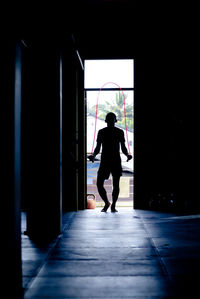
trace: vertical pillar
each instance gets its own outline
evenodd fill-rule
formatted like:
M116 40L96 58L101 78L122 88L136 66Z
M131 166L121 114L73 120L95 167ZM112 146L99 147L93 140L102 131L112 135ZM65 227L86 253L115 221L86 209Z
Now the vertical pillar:
M63 94L63 178L64 182L63 187L63 205L64 211L75 211L85 208L85 184L86 180L85 171L85 161L86 157L85 148L85 120L84 116L85 112L83 78L83 66L78 52L72 48L65 50L63 71L64 75Z
M24 135L26 150L26 163L27 183L26 192L28 200L27 205L27 234L38 242L49 241L61 232L61 219L62 215L61 208L61 199L62 195L61 190L61 160L62 156L61 147L61 138L62 134L61 130L62 92L62 61L60 58L59 50L47 41L35 41L30 48L28 58L26 72L26 76L28 76L27 85L25 92L25 100L29 103L26 107L26 131Z
M63 126L63 57L61 51L60 53L59 77L59 81L60 101L60 115L59 113L60 119L60 204L59 202L60 210L59 212L60 216L60 231L62 231L62 212L63 208L62 208L63 190L63 170L62 172L63 166L62 167L63 161L63 134L62 130Z
M63 211L77 211L78 207L77 200L77 192L76 188L77 176L77 155L76 157L77 149L77 138L76 129L77 125L76 112L76 70L74 53L71 48L71 45L67 44L63 51Z
M21 190L21 50L20 45L14 41L8 41L6 45L4 42L4 48L2 60L3 61L1 69L2 74L1 78L5 80L1 90L2 96L2 115L1 120L3 120L1 127L2 132L1 137L1 149L3 149L3 154L1 154L1 167L3 183L0 189L1 191L1 220L4 220L1 224L1 247L3 250L3 262L2 275L3 279L1 292L7 296L17 299L22 298L22 281L21 258L21 221L20 212Z
M85 168L86 162L86 127L85 112L86 114L85 107L84 87L83 84L83 69L79 66L78 70L77 71L77 90L78 104L77 102L78 108L78 113L77 117L79 121L78 124L78 166L79 164L78 171L78 176L79 178L77 187L78 189L78 209L81 210L86 208L86 166Z

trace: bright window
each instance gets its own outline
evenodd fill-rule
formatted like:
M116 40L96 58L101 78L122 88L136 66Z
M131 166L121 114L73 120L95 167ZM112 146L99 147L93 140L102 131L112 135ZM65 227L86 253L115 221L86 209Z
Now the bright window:
M85 84L85 89L94 88L101 88L105 85L104 89L105 88L117 88L113 84L104 84L108 82L113 82L117 84L122 88L134 88L134 61L131 59L123 59L117 60L113 59L111 60L85 60L85 76L84 80Z

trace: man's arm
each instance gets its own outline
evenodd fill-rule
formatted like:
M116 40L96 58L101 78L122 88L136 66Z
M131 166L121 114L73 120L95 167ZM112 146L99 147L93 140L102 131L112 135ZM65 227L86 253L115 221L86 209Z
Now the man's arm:
M121 143L121 149L124 155L127 156L127 162L132 159L132 155L129 154L127 149L125 145L125 142L124 133L122 130Z
M121 148L124 155L127 156L127 162L132 159L132 155L129 154L127 149L125 145L125 143L123 140L121 143Z
M94 150L93 154L92 154L89 156L88 157L89 160L93 162L94 162L95 156L100 152L101 144L100 142L97 142L97 145L95 149Z
M121 143L121 147L122 151L125 156L128 156L128 151L125 145L125 143L123 140Z
M93 156L95 157L100 151L101 146L101 142L98 142L97 140L97 144L95 150L94 148Z
M89 156L88 157L89 160L93 162L94 162L94 159L96 155L100 152L101 145L102 141L101 143L100 133L98 133L97 142L96 148L94 149L93 154L92 154Z

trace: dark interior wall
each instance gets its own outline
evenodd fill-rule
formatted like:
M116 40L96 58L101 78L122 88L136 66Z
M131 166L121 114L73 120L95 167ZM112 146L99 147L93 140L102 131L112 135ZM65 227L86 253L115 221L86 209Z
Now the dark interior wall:
M148 208L149 199L153 196L155 199L158 193L165 195L173 192L177 210L199 210L199 204L195 194L197 193L197 183L193 166L198 163L198 153L197 155L198 142L195 136L198 136L198 129L195 98L195 79L193 75L195 71L196 57L191 43L183 46L183 41L180 35L178 39L175 39L175 33L172 28L168 27L168 37L165 31L157 40L158 34L151 35L151 45L144 51L145 47L137 51L135 76L136 76L135 116L136 120L135 144L136 148L135 159L135 195L137 206ZM193 52L193 55L194 63L191 63L191 56ZM149 40L148 35L145 40Z
M67 35L65 40L58 40L54 43L48 38L30 38L25 41L26 46L23 52L23 85L22 108L22 206L27 212L27 233L33 238L41 239L50 238L61 232L62 228L62 211L76 210L85 208L85 163L84 148L85 144L84 140L85 136L83 78L83 70L77 54L73 39L71 35ZM60 174L60 146L62 146L62 176ZM62 124L60 121L60 95L62 98ZM60 59L62 59L62 78L60 78ZM60 125L62 125L62 144L60 142ZM60 90L60 84L62 81L62 90Z
M24 55L24 66L23 73L24 77L23 108L22 154L23 174L23 203L27 209L27 228L28 234L34 237L36 235L41 238L56 236L61 231L60 222L61 213L60 192L60 95L59 72L60 54L59 49L53 45L50 40L36 40L31 42Z
M164 194L171 193L178 194L180 187L178 183L183 170L181 167L182 152L186 149L182 148L183 142L183 134L185 118L184 114L184 110L180 110L179 96L173 84L173 80L172 75L174 68L173 62L164 60L153 52L148 58L140 57L136 58L135 77L136 75L135 116L136 119L135 144L136 151L135 156L135 170L136 174L135 191L136 202L138 203L138 207L148 207L148 201L153 195L155 198L158 193Z

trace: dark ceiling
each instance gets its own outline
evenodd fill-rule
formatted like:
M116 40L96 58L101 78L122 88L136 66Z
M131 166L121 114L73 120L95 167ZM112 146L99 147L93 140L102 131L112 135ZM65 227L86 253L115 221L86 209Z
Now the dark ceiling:
M63 3L58 1L48 3L48 5L38 5L28 2L20 7L17 3L16 7L8 7L6 11L6 18L3 26L8 36L14 33L17 37L26 40L29 44L33 39L42 42L46 40L56 43L60 41L64 44L69 38L73 34L80 53L84 58L89 57L93 57L114 56L118 57L123 56L132 57L136 38L136 13L134 1L126 0L96 0L80 1L74 0Z
M191 15L191 7L182 4L181 6L177 3L170 4L165 2L140 1L128 0L75 0L66 2L56 1L50 1L46 4L27 1L26 4L21 5L17 3L12 6L8 6L4 13L3 29L8 38L14 34L19 38L25 39L28 42L35 38L40 42L47 40L51 45L59 42L66 44L72 33L75 39L77 47L83 59L95 57L134 57L139 55L146 56L176 56L187 52L186 48L192 47L196 39L193 39L195 32L195 17L188 19Z

